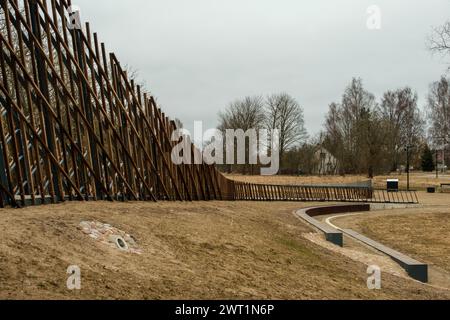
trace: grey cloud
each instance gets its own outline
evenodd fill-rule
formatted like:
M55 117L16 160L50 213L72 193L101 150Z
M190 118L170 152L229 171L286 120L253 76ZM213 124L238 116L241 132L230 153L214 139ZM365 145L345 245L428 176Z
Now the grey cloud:
M444 62L426 52L425 39L432 26L441 24L450 17L450 0L418 1L321 0L315 1L276 0L126 0L78 0L74 2L81 7L83 19L90 21L92 28L123 63L131 65L140 72L140 77L146 80L147 86L163 106L168 115L180 118L189 128L195 120L203 120L208 127L215 127L218 112L232 100L241 96L286 91L298 99L305 109L306 125L311 135L319 131L329 103L339 100L344 88L354 76L363 77L366 88L379 97L385 90L409 85L419 92L421 105L425 103L429 83L438 79L447 70ZM380 6L382 13L382 30L370 32L366 26L366 9L373 4Z

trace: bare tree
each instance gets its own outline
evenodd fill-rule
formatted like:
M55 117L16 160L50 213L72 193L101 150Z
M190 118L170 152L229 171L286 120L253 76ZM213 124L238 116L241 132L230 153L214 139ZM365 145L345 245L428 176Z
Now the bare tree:
M246 97L243 99L232 102L224 112L219 113L220 129L241 129L245 131L251 129L261 129L265 118L263 110L263 99L259 96L254 97Z
M378 112L373 109L363 108L361 111L359 120L356 125L357 129L357 133L356 140L359 147L359 165L358 165L360 172L365 171L369 178L373 178L376 172L381 172L384 168L383 160L384 160L383 154L384 149L385 133L383 130L381 119Z
M331 103L325 124L326 134L323 145L339 159L339 166L343 173L359 173L366 172L371 177L383 167L381 158L384 138L384 133L381 127L381 123L374 95L365 90L361 79L354 78L347 88L343 96L341 104Z
M320 144L325 147L330 152L342 163L345 156L346 151L344 147L344 135L351 130L346 129L346 125L342 118L341 106L336 103L331 103L329 107L329 111L325 121L325 133L322 134L320 140ZM341 164L341 170L343 167Z
M147 91L147 85L146 81L141 79L139 71L128 64L127 63L124 67L124 70L130 80L134 82L136 85L140 86L141 90L143 91Z
M444 56L446 55L450 55L450 19L444 25L434 28L428 39L428 47L431 52L440 54Z
M417 104L418 100L417 94L413 92L411 88L407 87L393 91L387 91L383 97L380 105L379 110L383 123L384 130L386 137L386 152L390 159L391 163L391 170L397 170L400 160L405 153L404 150L406 146L418 146L424 137L424 130L425 122L419 109ZM420 152L419 147L414 152Z
M280 165L283 169L283 163L286 152L293 148L301 145L307 139L307 133L304 124L304 116L303 109L295 99L286 93L282 93L280 94L275 94L268 97L266 101L266 126L268 130L278 129L280 134Z
M184 124L183 123L179 118L175 118L175 120L174 121L177 129L182 129L184 128Z
M219 124L218 129L224 132L229 129L246 131L252 129L258 130L262 128L265 120L263 98L259 96L253 97L246 97L243 99L232 102L224 112L219 113ZM240 166L242 170L240 171L244 174L248 173L249 164L242 166ZM233 166L229 165L227 170L231 173L233 170ZM249 149L248 140L246 143L246 153L248 154ZM252 164L251 169L251 173L253 173L254 166Z
M428 97L427 110L428 118L430 126L430 132L431 139L436 146L447 145L450 141L450 80L442 77L440 81L436 82L431 85Z

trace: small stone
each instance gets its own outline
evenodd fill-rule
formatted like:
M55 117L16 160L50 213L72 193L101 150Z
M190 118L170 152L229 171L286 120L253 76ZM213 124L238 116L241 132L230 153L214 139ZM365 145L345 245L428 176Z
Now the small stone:
M135 240L130 236L128 235L124 237L124 240L129 244L133 246L137 245L136 244Z

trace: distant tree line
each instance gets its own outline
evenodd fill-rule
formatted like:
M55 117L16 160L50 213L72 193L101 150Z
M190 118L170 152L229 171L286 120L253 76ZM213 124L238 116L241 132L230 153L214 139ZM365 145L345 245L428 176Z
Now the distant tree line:
M424 112L418 107L418 94L409 87L386 91L380 100L364 88L362 79L354 78L345 90L340 102L330 103L323 130L317 137L308 138L304 125L303 110L296 100L287 94L278 94L267 97L248 97L231 103L225 111L219 115L219 129L244 129L277 128L281 129L280 146L280 155L281 173L294 174L309 174L316 173L324 149L336 159L336 170L332 173L347 174L365 174L369 177L379 174L406 169L407 157L412 168L433 171L440 160L443 165L450 160L449 148L450 140L450 80L444 76L440 80L431 84ZM450 20L443 25L435 28L428 38L428 47L431 52L450 57ZM254 168L243 166L226 166L225 170L229 172L254 173Z
M430 86L425 112L421 111L418 105L418 96L411 88L407 87L385 92L378 104L374 95L365 90L361 79L353 79L343 94L341 103L331 103L326 120L324 146L341 162L340 173L345 174L360 174L364 173L371 177L377 174L387 173L405 168L409 154L411 168L433 171L437 160L433 158L433 153L430 146L445 154L450 135L450 80L443 77Z
M296 100L287 94L278 94L265 97L248 97L231 103L226 110L219 115L219 129L258 129L265 128L269 130L276 128L280 129L280 173L289 174L316 174L320 160L320 150L324 149L334 157L338 165L334 174L364 174L370 177L379 174L384 174L399 170L406 170L407 156L409 157L411 167L428 171L435 169L436 159L436 149L441 150L450 140L450 80L444 77L431 85L424 112L418 107L418 95L409 87L386 91L378 102L375 96L364 88L362 79L354 78L343 93L341 101L331 103L326 117L323 131L319 136L308 138L304 124L303 109ZM230 166L223 167L223 171L245 174L257 173L254 166Z
M356 174L366 173L369 177L399 169L400 162L405 164L406 148L410 147L413 163L417 163L417 155L422 153L422 148L425 143L425 122L417 104L418 98L411 88L405 88L386 92L378 104L374 95L365 90L361 79L353 79L343 94L342 103L331 103L325 123L325 138L323 144L338 160L340 164L340 173L345 174L351 173Z

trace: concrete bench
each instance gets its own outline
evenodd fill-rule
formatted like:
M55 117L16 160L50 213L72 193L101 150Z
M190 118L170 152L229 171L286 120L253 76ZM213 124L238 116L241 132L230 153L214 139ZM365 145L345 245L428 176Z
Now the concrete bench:
M329 206L315 207L304 209L304 212L308 214L309 216L314 217L324 215L337 214L346 213L363 212L370 211L372 207L368 204L349 204L347 205L339 205Z
M364 204L359 205L346 205L323 207L316 207L299 210L295 212L299 218L307 222L325 234L327 241L339 246L343 247L343 236L344 234L365 244L379 251L393 259L396 262L403 268L404 268L410 277L421 282L426 283L428 282L428 265L418 261L399 252L387 247L352 230L346 229L341 231L319 221L314 218L315 216L344 213L370 211L371 209L370 205Z
M297 216L299 217L313 226L318 229L325 234L326 240L332 243L341 247L343 247L343 233L331 227L326 224L322 223L315 219L311 217L306 213L301 210L297 212Z
M357 212L370 211L370 205L366 204L352 204L350 205L339 205L324 207L313 207L300 210L296 211L297 216L315 227L325 234L326 240L338 246L343 247L343 233L340 231L333 228L332 227L313 218L317 216L324 215Z
M407 271L408 275L414 279L424 283L428 283L428 265L420 262L401 253L385 246L354 231L346 228L343 232L348 235L379 251L387 255L399 264Z

